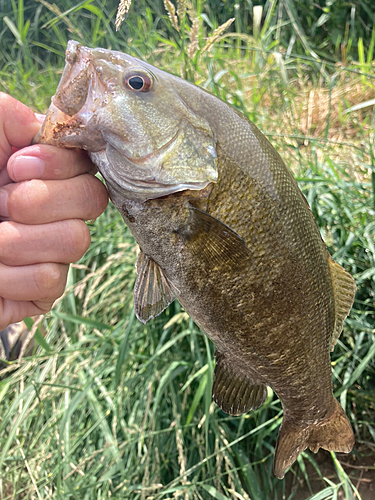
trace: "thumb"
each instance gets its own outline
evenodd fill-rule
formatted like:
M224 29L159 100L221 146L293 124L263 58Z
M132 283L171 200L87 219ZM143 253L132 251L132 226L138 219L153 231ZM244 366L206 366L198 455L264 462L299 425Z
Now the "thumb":
M9 157L12 153L12 147L17 148L22 148L31 144L32 139L38 131L40 127L40 123L32 110L20 102L5 93L0 92L0 170L4 167Z

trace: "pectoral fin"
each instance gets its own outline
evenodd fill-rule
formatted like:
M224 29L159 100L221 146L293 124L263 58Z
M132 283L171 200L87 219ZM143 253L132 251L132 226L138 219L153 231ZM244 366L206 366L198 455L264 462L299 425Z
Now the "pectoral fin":
M211 264L221 267L230 264L238 268L245 265L246 261L252 258L252 254L244 241L236 232L219 220L212 216L194 207L190 207L189 211L190 215L187 224L178 230L177 232L188 247L190 252L195 255L201 260L206 260Z
M216 355L216 364L214 374L214 381L212 391L212 397L216 404L226 413L233 415L239 415L258 408L264 403L267 397L267 386L252 380L251 376L248 378L236 373L234 367L229 364L223 355Z
M138 257L136 265L137 277L134 289L134 305L136 317L142 322L145 323L159 315L174 301L177 296L178 292L169 281L160 267L153 260L148 257L141 251Z

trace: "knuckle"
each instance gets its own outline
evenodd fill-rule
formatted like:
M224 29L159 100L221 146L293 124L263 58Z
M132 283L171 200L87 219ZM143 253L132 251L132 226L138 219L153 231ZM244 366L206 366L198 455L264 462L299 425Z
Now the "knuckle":
M38 308L38 314L45 314L49 312L52 309L54 302L48 301L33 301L34 305Z
M35 286L38 292L38 296L39 300L48 301L52 301L61 296L64 290L66 281L67 271L67 266L61 264L51 263L41 264L36 266L33 275Z
M10 323L9 311L7 311L5 299L4 300L1 296L0 299L0 331L5 330L6 328ZM1 99L1 94L0 97Z
M76 262L82 257L87 250L91 242L90 232L84 221L79 219L66 220L65 229L61 234L63 251L66 262Z
M83 150L68 150L71 156L70 159L70 163L72 166L72 171L75 176L78 172L84 173L89 172L93 170L94 166L88 156L87 152Z
M12 109L12 114L17 115L18 120L20 124L24 124L30 122L32 122L36 120L34 112L24 104L19 101L8 94L0 91L0 107L1 113L4 117L8 117Z
M19 231L15 228L14 223L9 221L5 221L0 224L0 262L7 264L13 258L17 248L17 244L23 239Z
M42 209L43 201L48 194L47 188L43 181L32 179L34 180L25 181L15 184L9 192L7 206L8 204L8 211L11 219L21 221L27 223L33 221L36 212Z
M39 146L42 150L50 179L57 180L63 180L73 178L80 174L91 171L93 165L89 159L86 152L82 150L71 150L48 145L41 145Z
M71 150L60 148L55 147L57 146L44 145L44 155L46 159L46 163L50 178L54 180L63 180L71 178L76 174L75 169L75 165L76 161L74 160L76 152Z
M106 189L104 185L100 180L90 174L86 174L82 176L84 179L83 191L84 195L84 199L87 201L85 217L86 220L95 218L99 216L103 212L107 205L108 201L108 194Z

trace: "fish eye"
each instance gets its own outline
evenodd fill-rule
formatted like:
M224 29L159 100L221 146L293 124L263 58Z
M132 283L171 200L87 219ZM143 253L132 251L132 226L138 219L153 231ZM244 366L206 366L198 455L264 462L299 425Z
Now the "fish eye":
M126 75L124 79L125 85L130 89L137 92L148 92L152 86L152 82L150 77L147 73L139 72L133 72Z

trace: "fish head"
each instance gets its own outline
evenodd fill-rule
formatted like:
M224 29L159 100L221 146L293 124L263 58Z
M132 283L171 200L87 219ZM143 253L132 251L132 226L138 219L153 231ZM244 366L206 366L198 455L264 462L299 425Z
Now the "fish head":
M125 197L138 201L143 201L185 190L200 190L218 179L216 140L208 122L191 110L179 91L182 85L191 86L192 92L201 90L191 84L124 53L99 48L91 49L71 40L67 46L65 67L59 84L41 129L33 141L62 147L86 149L107 183L112 199Z

